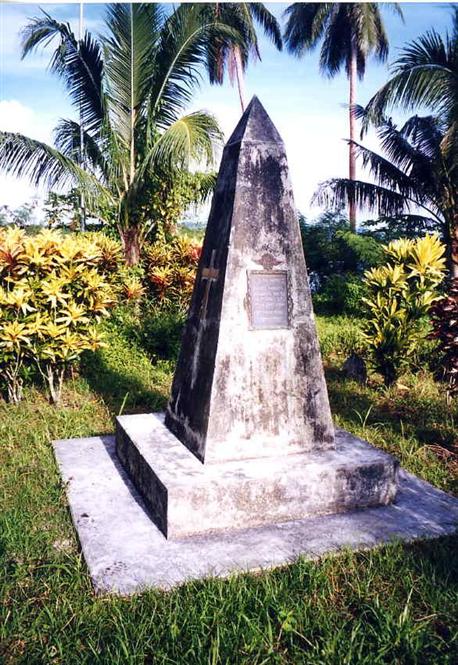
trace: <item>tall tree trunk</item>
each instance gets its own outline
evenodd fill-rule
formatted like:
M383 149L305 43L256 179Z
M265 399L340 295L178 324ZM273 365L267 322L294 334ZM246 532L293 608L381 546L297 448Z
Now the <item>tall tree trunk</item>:
M443 238L445 246L445 250L446 266L449 272L449 276L448 277L450 281L458 278L458 214L452 214L451 221L446 221L443 228Z
M353 108L356 102L356 90L357 68L357 49L354 39L352 39L351 50L351 56L349 82L349 128L350 132L349 159L349 179L353 181L356 179L356 154L355 147L352 142L355 140L356 130L356 120ZM350 228L354 233L356 230L356 206L354 201L350 201L349 206L349 218Z
M244 76L240 52L238 47L234 47L234 51L235 69L239 98L241 106L242 112L244 112L246 106L245 101Z
M456 221L454 225L451 230L451 275L452 279L458 279L458 214L455 214Z
M80 101L79 113L80 131L80 164L82 169L85 170L84 140L83 114L82 101ZM80 207L81 211L80 218L80 229L83 233L86 229L86 210L84 193L81 191L80 198ZM84 35L83 22L83 3L80 1L79 26L79 31L78 52L80 52L81 47Z
M135 151L135 129L136 111L134 105L134 74L133 70L134 66L133 62L134 58L134 47L135 49L133 30L134 32L133 21L133 7L131 2L130 5L130 54L131 58L130 65L130 141L130 185L132 185L135 175L136 158Z
M124 252L125 260L127 266L134 266L138 264L140 259L141 243L141 232L138 226L130 226L125 228L119 229Z

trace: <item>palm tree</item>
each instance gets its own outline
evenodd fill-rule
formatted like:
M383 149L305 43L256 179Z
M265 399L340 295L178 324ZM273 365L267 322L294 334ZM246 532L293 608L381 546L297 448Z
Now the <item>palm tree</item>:
M280 51L282 47L281 30L277 20L262 3L234 3L220 2L210 4L202 4L201 8L205 22L217 20L234 29L241 37L239 44L226 40L222 40L216 35L214 40L211 40L211 48L208 55L208 70L210 83L222 84L227 70L232 86L236 81L242 111L245 111L244 74L250 59L261 60L255 25L257 23L263 28L264 32Z
M372 98L367 105L363 125L363 133L371 123L379 123L389 108L398 107L409 110L424 106L432 110L435 115L440 117L447 128L444 137L444 149L454 152L455 169L458 156L458 8L454 9L452 32L443 38L433 29L406 46L391 67L392 77Z
M22 135L0 132L0 168L19 177L25 176L36 185L44 184L51 188L75 184L83 195L88 211L103 219L113 219L123 242L127 264L133 265L139 260L140 247L151 225L151 189L155 178L189 170L189 166L199 162L212 163L215 145L221 141L221 133L214 117L203 111L182 115L199 81L200 70L207 65L209 35L217 34L222 43L226 37L236 44L237 33L214 20L204 23L198 6L184 5L171 12L164 9L164 4L112 4L107 7L105 36L97 38L86 32L82 41L78 42L68 23L60 23L46 13L30 21L23 31L23 58L40 45L57 38L59 43L50 63L51 70L62 79L80 120L62 119L55 131L55 148ZM82 156L80 146L81 135L83 146Z
M356 79L364 76L367 57L372 54L380 61L385 61L388 54L388 41L381 16L378 3L295 3L287 8L285 13L288 17L284 38L289 51L300 58L306 51L314 49L322 40L320 55L320 68L323 74L333 78L344 66L349 80L349 119L350 133L349 156L349 178L354 181L356 173L356 159L353 141L356 137L356 122L353 110L356 103ZM349 220L352 231L356 229L356 207L350 202L349 209ZM402 17L402 13L397 2L388 4Z
M458 245L456 241L457 223L458 186L453 167L453 154L446 150L445 138L449 128L442 118L435 116L420 117L412 116L399 130L391 119L381 117L375 129L386 157L382 156L358 143L353 141L355 153L369 170L374 182L345 179L331 179L321 184L313 200L322 205L337 207L350 203L392 220L402 218L404 224L439 231L446 246L449 269L454 277L458 277ZM354 113L367 121L367 111L357 106Z

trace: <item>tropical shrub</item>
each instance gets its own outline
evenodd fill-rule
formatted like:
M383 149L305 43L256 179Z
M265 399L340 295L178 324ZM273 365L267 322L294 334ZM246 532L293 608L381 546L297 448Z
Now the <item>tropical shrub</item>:
M448 383L449 394L458 394L458 279L454 279L449 287L447 295L434 304L431 311L432 319L433 332L431 336L438 341L439 351L442 355L442 359L443 374Z
M367 287L359 275L352 273L345 274L336 274L331 276L326 280L322 289L314 295L313 300L315 310L320 313L359 315L364 312L363 298L368 295Z
M14 228L0 229L0 366L9 399L16 403L21 400L24 377L34 367L46 382L52 403L59 403L65 370L87 349L95 350L103 344L97 325L108 313L115 300L113 289L100 267L103 255L98 245L90 238L82 236L62 235L56 231L44 230L34 236L27 236L24 231Z
M142 282L143 278L143 270L140 266L130 267L126 266L123 257L123 252L122 245L120 241L108 236L102 232L91 232L84 235L93 241L98 250L97 266L97 271L104 276L111 286L114 294L119 302L126 303L138 303L139 301L146 292Z
M382 243L369 233L354 233L350 231L348 219L341 212L325 212L315 220L309 221L304 217L300 216L300 225L303 248L309 275L319 290L325 283L328 278L336 274L345 274L349 273L360 274L365 270L380 264L383 260Z
M147 247L144 253L144 281L147 289L152 298L157 304L167 306L173 305L178 309L183 311L187 309L192 293L197 266L201 252L201 245L181 236L176 236L169 242L157 242Z
M335 357L345 358L354 353L361 353L364 345L361 329L361 321L353 317L345 316L317 316L316 321L321 353L324 359L328 359Z
M304 217L300 218L301 235L310 282L314 298L314 305L317 312L322 313L361 315L361 299L366 293L366 288L362 282L363 270L379 265L383 260L382 243L369 233L354 233L350 231L347 218L341 213L325 212L316 221L308 222Z
M429 329L427 315L433 303L440 297L437 288L443 279L445 262L444 255L445 250L436 235L430 235L416 240L402 239L389 243L384 249L387 260L385 265L366 271L365 280L370 292L369 297L363 299L370 315L363 327L363 336L366 342L368 355L376 370L382 374L386 385L392 384L396 379L401 368L407 365L414 354L419 344L428 335Z

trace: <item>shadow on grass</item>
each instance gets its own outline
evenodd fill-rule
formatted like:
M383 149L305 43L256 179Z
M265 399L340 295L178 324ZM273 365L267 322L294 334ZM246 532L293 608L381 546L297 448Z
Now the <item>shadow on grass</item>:
M168 390L162 375L163 383L157 387L152 385L152 376L142 376L138 374L129 367L122 369L114 368L100 352L84 355L81 364L81 374L85 379L92 390L100 395L114 416L120 413L137 413L164 410L168 397ZM122 357L120 363L122 368Z
M416 394L414 389L409 389L407 394L385 391L382 387L378 389L360 385L343 377L340 371L333 367L327 367L326 376L329 396L333 412L355 427L360 427L364 424L370 425L381 424L399 436L412 435L422 444L435 444L451 450L456 442L456 431L454 422L458 414L455 409L446 407L445 400L438 397L434 399L429 395Z

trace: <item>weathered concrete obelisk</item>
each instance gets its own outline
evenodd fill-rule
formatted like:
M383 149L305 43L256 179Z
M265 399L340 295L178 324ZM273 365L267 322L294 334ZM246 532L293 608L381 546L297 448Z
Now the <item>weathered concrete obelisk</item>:
M204 243L202 256L166 418L166 426L202 461L208 462L328 449L334 446L334 434L317 338L305 263L283 141L261 104L255 96L225 147Z
M314 321L309 286L283 141L256 96L241 118L224 151L168 408L164 419L161 415L118 417L116 451L163 533L171 538L220 529L245 527L390 502L396 493L397 461L345 432L334 433Z

